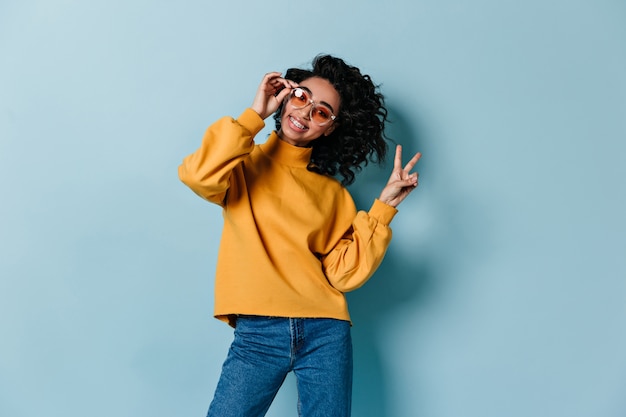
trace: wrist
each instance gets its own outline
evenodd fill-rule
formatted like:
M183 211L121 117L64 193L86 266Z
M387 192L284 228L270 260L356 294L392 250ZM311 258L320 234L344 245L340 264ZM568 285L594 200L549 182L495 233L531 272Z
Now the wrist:
M393 198L383 195L386 193L381 193L381 195L376 199L379 201L387 205L395 208L395 206L393 203Z
M398 212L397 208L386 203L376 198L369 211L370 216L378 219L382 223L387 225L391 222L393 218Z

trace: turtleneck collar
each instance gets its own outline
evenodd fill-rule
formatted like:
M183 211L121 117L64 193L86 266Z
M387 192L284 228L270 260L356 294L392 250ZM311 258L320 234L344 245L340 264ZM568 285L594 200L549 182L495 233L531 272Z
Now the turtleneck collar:
M281 164L294 167L306 167L310 161L312 150L310 147L298 147L290 144L280 139L275 130L272 132L266 141L260 145L260 149L270 158Z

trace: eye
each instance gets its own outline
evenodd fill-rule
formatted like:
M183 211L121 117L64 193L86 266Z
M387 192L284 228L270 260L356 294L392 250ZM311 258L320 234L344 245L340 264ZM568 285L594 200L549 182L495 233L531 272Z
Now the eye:
M331 114L330 110L323 106L317 106L315 110L316 113L319 118L326 120L330 119L331 115Z
M293 93L293 100L301 103L302 104L307 104L309 100L308 96L305 91L305 90L298 88L296 88Z

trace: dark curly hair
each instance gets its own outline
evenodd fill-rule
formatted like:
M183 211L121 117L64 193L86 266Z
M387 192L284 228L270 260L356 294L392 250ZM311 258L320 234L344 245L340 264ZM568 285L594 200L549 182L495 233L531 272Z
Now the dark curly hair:
M384 97L368 75L361 74L359 69L345 63L342 59L328 55L319 55L313 61L311 70L291 68L286 71L285 78L299 83L311 77L318 77L328 80L340 95L340 107L335 124L335 129L327 136L323 136L311 142L312 154L307 170L331 176L339 174L343 177L342 184L347 185L354 183L356 173L369 162L382 163L387 153L387 144L384 130L388 114L384 104ZM274 116L277 132L281 127L281 116L284 105L280 105Z

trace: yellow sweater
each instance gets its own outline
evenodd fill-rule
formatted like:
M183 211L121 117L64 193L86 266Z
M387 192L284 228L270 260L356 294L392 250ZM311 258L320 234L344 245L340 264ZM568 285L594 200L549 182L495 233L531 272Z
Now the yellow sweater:
M306 167L311 157L311 148L295 147L283 141L273 131L265 143L255 146L254 137L265 125L257 112L247 108L237 120L226 116L207 129L200 148L185 158L179 169L179 178L201 197L223 207L224 224L218 256L215 284L215 317L233 325L235 316L240 314L285 317L350 319L344 292L358 288L366 282L382 261L391 238L389 224L398 210L375 199L369 212L357 211L349 193L336 179L308 171Z

